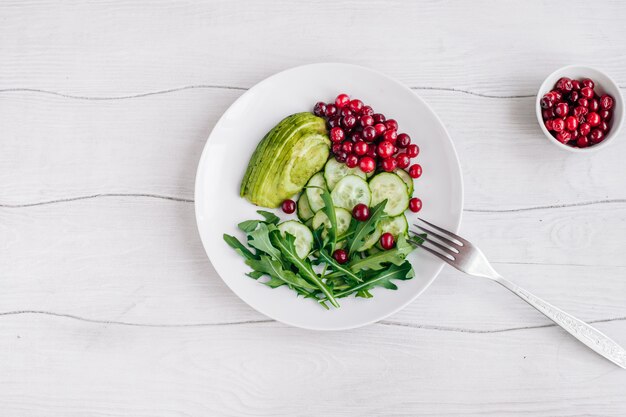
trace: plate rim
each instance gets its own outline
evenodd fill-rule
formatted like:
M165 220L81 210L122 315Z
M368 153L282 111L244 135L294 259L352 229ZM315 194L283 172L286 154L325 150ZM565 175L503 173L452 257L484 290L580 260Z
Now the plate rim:
M457 166L460 194L460 202L458 219L452 231L458 234L463 218L465 199L465 192L462 169L456 147L446 126L435 111L424 99L405 84L382 72L365 66L338 62L317 62L288 68L270 75L249 88L233 102L219 118L211 130L204 144L200 159L199 159L194 180L194 211L197 229L205 254L213 266L212 260L200 227L199 199L200 189L200 172L207 158L210 140L215 130L220 124L231 112L235 104L249 95L254 94L256 90L266 83L286 73L309 67L316 67L339 66L372 73L389 81L410 93L425 106L440 125L446 136ZM297 328L318 331L338 331L354 329L370 325L381 321L397 313L412 303L428 289L440 274L446 262L438 259L439 265L433 275L420 290L415 293L413 297L395 307L383 316L357 324L331 328L323 327L308 326L295 323L288 319L280 319L247 302L222 276L218 270L214 267L217 274L230 290L242 301L254 310L275 321Z

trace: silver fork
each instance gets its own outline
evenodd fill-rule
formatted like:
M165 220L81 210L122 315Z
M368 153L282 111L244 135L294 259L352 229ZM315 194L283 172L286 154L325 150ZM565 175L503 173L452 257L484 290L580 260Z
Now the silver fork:
M430 253L457 269L469 275L491 279L504 287L538 310L592 350L626 370L626 350L604 334L588 324L561 310L500 276L491 265L480 249L461 237L453 233L419 218L422 223L427 224L431 229L415 224L416 228L426 233L425 237L412 231L413 235L419 236L419 241L412 237L411 241ZM423 244L428 243L432 248ZM441 233L436 233L433 229ZM433 240L432 236L438 240Z

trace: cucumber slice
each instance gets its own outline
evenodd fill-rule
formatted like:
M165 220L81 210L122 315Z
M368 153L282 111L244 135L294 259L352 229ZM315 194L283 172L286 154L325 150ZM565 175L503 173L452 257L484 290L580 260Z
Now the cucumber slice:
M372 197L371 200L372 207L387 199L387 203L385 207L385 212L390 216L396 216L401 214L408 208L409 202L409 198L408 189L405 183L397 174L384 172L377 175L372 178L369 183Z
M325 166L324 171L324 175L328 189L332 191L338 182L343 178L348 175L356 175L364 179L366 178L366 174L357 167L353 168L349 168L346 164L338 162L333 158L328 161Z
M322 197L321 198L322 190L319 188L328 189L323 174L320 172L311 177L308 182L306 187L313 187L311 188L306 188L306 193L308 201L310 207L313 212L317 212L324 207L324 203Z
M335 208L335 212L337 223L337 229L336 236L338 237L346 233L349 227L352 218L351 214L347 210L340 208ZM312 220L312 227L314 231L323 224L326 228L326 229L330 228L330 221L324 211L318 211L315 215ZM327 230L324 231L324 237L327 233Z
M298 221L292 220L281 223L277 226L282 235L284 236L288 233L295 237L294 245L295 245L297 255L301 258L305 258L311 251L313 244L313 237L312 233L308 227Z
M379 228L377 227L373 233L369 235L369 236L364 243L357 251L360 252L367 250L373 247L379 240L382 234Z
M367 183L363 178L355 175L347 175L338 182L331 193L331 195L333 202L336 207L340 207L350 211L358 204L362 203L369 206L371 199L371 193Z
M398 216L385 218L381 219L378 226L382 233L391 233L396 241L400 235L406 235L408 231L408 223L405 215L403 214Z
M413 180L407 172L403 169L396 169L394 172L404 181L408 189L409 198L412 196L414 188L414 184Z
M314 212L312 210L308 201L308 196L307 198L306 192L302 192L298 200L297 207L297 214L299 219L304 223L305 223L314 216Z

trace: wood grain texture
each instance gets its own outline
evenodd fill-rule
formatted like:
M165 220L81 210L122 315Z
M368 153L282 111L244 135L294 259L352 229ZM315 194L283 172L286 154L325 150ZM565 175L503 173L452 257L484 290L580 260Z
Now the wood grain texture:
M591 353L534 310L493 283L463 276L447 267L423 296L399 313L373 326L341 333L308 332L274 323L245 305L221 281L205 256L197 234L193 210L195 168L208 134L222 113L249 87L272 73L297 65L322 61L348 62L378 69L409 85L432 106L451 132L461 160L467 194L462 233L480 246L503 275L626 344L626 262L621 255L626 229L626 182L622 161L626 146L623 137L608 151L582 156L565 154L542 138L534 116L534 93L545 75L563 64L586 62L607 70L624 89L626 82L625 28L626 4L616 1L590 2L390 1L143 1L63 2L31 0L0 2L0 356L0 414L15 417L113 417L353 415L382 416L623 416L626 412L626 373Z
M12 361L0 361L0 371L3 376L2 406L4 412L11 416L90 415L117 417L136 416L164 417L196 415L243 416L316 415L453 416L517 415L550 416L618 415L623 411L624 375L617 367L595 356L586 357L585 346L572 342L566 334L544 329L487 335L443 332L421 329L391 327L379 324L343 333L312 333L271 323L184 329L141 328L68 322L46 317L14 317L0 322L4 336L0 341L0 350L12 353ZM600 329L626 332L626 323L599 324Z

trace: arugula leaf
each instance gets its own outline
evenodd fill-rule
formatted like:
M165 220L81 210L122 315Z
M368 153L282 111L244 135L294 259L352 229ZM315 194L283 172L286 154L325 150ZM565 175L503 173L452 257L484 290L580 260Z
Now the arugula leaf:
M253 247L272 256L275 259L281 259L281 252L275 247L271 243L269 235L270 231L277 230L273 224L269 226L264 223L259 223L258 227L253 231L248 233L248 244Z
M266 223L275 225L279 223L280 219L275 215L273 213L261 210L256 211L263 216L265 220L247 220L242 222L238 224L238 228L247 233L254 231L260 223Z
M285 258L292 263L303 277L313 283L325 295L327 299L333 306L338 308L339 305L331 291L321 280L313 270L309 262L305 259L301 259L297 254L294 243L295 239L291 234L286 234L284 238L283 238L278 230L276 229L269 232L269 237L272 244L277 248L278 248Z
M402 235L398 238L396 245L393 249L382 251L364 258L353 260L349 265L350 269L355 272L366 269L375 270L379 270L385 268L390 263L396 265L401 265L404 261L407 255L416 248Z
M279 260L273 259L266 255L262 255L259 260L252 259L246 260L246 264L256 271L269 275L271 280L266 283L265 284L273 288L280 286L275 280L278 280L285 284L310 290L316 290L317 288L293 272L285 269Z
M414 276L414 272L411 265L407 260L400 265L392 265L387 270L383 270L367 281L335 294L336 297L344 297L354 292L359 292L365 290L369 290L377 286L379 286L396 291L397 287L391 280L395 279L398 280L408 280Z
M252 271L246 274L246 275L256 280L266 275L265 273L257 271Z
M243 257L246 259L257 259L257 256L254 254L246 247L235 237L224 233L223 238L228 245L230 246Z
M321 260L332 266L335 271L340 271L344 276L344 278L348 278L354 283L359 283L364 281L354 273L348 268L338 263L324 248L319 248L319 255Z
M258 210L257 213L258 213L264 217L266 222L271 224L276 225L280 222L280 218L270 212L262 210Z
M387 201L386 199L371 209L369 219L363 222L352 219L348 233L352 233L351 237L348 240L347 248L349 256L352 256L364 243L377 226L379 220L385 215L384 210Z
M337 239L337 224L336 213L335 208L330 194L327 189L323 189L321 196L324 202L324 206L322 209L328 218L330 223L330 227L328 231L328 236L331 247L331 252L333 252L335 248Z
M258 220L248 220L238 224L238 228L243 231L247 233L249 233L255 230L260 222L262 221Z

